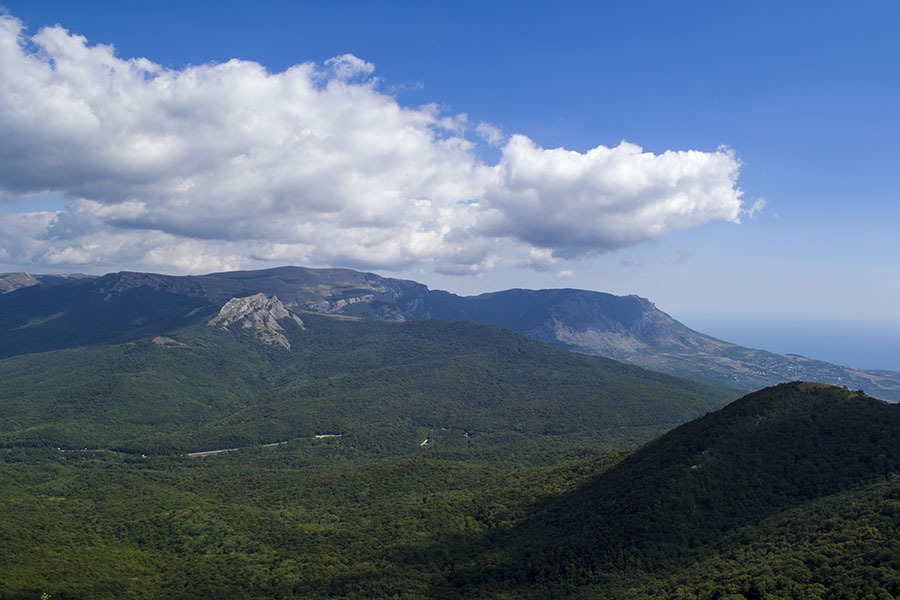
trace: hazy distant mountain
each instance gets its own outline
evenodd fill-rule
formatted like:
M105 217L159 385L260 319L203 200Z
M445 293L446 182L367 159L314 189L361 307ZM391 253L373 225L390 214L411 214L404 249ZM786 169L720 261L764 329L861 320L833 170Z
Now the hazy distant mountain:
M388 321L438 318L453 321L466 320L505 327L531 338L581 352L604 356L668 373L713 380L749 390L792 380L822 381L864 390L877 397L900 402L900 372L855 369L794 355L782 355L735 345L689 329L642 298L571 289L543 290L511 290L468 297L426 288L423 284L345 269L278 268L183 277L125 272L50 286L35 286L0 296L0 356L106 341L117 341L164 332L212 315L230 298L257 294L275 295L290 309Z
M893 401L900 401L900 372L855 369L797 355L783 355L732 344L692 330L658 309L651 301L635 296L620 296L580 290L562 289L558 290L511 290L455 300L452 304L456 310L433 311L432 315L444 318L461 318L504 326L532 338L582 352L605 356L667 373L716 380L749 390L795 380L819 381L865 390L874 396Z
M78 279L91 277L83 274L63 274L47 275L37 274L35 275L23 272L13 272L11 273L0 273L0 294L9 292L22 287L27 287L44 283L57 283L74 279Z

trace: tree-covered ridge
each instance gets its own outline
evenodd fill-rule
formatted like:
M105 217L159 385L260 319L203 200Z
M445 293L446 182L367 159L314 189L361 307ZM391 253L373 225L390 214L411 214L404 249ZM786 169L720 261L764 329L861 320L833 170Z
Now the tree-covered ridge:
M451 425L403 433L403 421L388 410L383 421L339 437L298 436L284 444L200 457L23 447L0 451L0 598L33 598L47 592L58 598L517 598L521 597L632 598L885 598L900 593L896 533L900 529L897 407L842 388L796 383L761 391L685 425L625 456L607 454L616 444L609 431L543 435L528 431L527 419L519 430L494 434L478 432L467 438ZM208 337L211 328L150 344L181 351L205 338L228 357L228 338ZM503 330L433 322L449 346L465 347L468 337L454 338L454 328L472 329L487 340L514 335ZM398 346L382 350L417 354L416 337L436 338L408 324ZM377 350L360 353L356 375L363 375L379 362ZM325 325L320 331L339 348L343 339ZM529 349L504 346L493 351L527 355ZM272 358L289 356L289 351L268 347ZM139 372L149 364L145 358L129 363ZM316 369L329 371L327 355L321 357ZM231 340L246 352L248 348L237 335ZM222 376L235 366L225 361ZM418 445L423 432L431 443Z
M700 560L686 567L624 582L609 596L634 600L646 598L677 598L685 600L710 600L722 598L737 600L760 598L783 599L833 600L849 598L869 598L887 600L900 596L900 538L897 534L900 526L900 478L893 474L886 480L810 502L799 507L776 513L757 524L748 525L716 541ZM585 597L603 597L595 591Z
M574 354L535 342L497 327L435 321L395 324L304 315L305 329L289 319L281 321L291 349L261 344L249 330L198 325L164 337L8 358L0 362L0 445L11 446L93 447L152 454L240 447L337 432L392 453L392 445L404 448L418 445L427 431L448 427L475 446L510 436L581 436L586 439L621 438L616 447L643 439L724 404L733 392L682 380L597 357Z
M187 282L165 286L165 280L155 285L115 288L115 283L123 277L106 276L102 278L86 278L53 285L39 285L23 288L0 296L0 359L30 353L100 344L118 343L171 332L208 318L219 309Z
M534 518L550 505L561 506L615 470L616 457L567 460L556 466L527 466L514 455L469 455L446 443L407 457L383 457L344 438L294 440L284 445L195 458L177 456L137 457L104 451L0 450L0 536L0 598L35 598L46 592L57 598L169 598L202 597L253 598L624 598L742 599L763 598L889 598L900 592L897 532L900 527L900 479L896 475L778 510L690 547L673 538L664 561L634 546L624 564L575 562ZM520 562L525 534L548 552ZM580 533L596 548L608 542L589 529Z
M573 289L526 290L516 289L467 297L428 288L423 284L346 269L313 269L301 267L279 267L265 270L216 273L199 276L176 276L148 273L120 272L97 278L62 278L0 295L0 358L26 353L101 343L117 343L170 332L208 318L232 298L258 294L275 295L290 309L392 322L437 318L502 326L539 341L590 354L604 356L662 372L751 390L794 379L831 382L864 389L874 396L893 401L900 401L900 373L856 369L794 355L784 355L738 346L689 329L644 298Z
M610 582L609 573L669 573L695 561L709 558L721 539L742 530L753 531L752 536L764 535L751 528L759 521L828 496L894 477L900 470L900 407L843 388L800 382L773 387L751 394L718 411L679 427L634 452L615 466L570 493L536 503L531 514L507 534L495 549L477 562L494 564L493 572L479 567L459 579L512 582L519 580L534 585Z

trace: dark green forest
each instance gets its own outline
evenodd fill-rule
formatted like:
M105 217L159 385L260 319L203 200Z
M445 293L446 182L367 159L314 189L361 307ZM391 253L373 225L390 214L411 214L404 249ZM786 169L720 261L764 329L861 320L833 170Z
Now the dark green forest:
M416 448L427 432L444 427L470 433L474 446L517 445L520 437L532 437L534 445L557 444L559 438L605 443L619 450L721 406L738 395L732 390L687 381L601 358L576 354L550 347L497 327L434 320L395 324L304 315L305 329L289 324L292 349L263 345L241 328L232 333L200 324L173 334L114 345L94 346L13 357L0 362L0 445L102 448L142 454L168 454L271 443L318 434L343 433L368 449L396 454L400 448Z
M227 331L199 325L133 341L16 356L0 361L0 598L339 598L891 598L900 594L896 533L900 523L900 414L897 407L844 388L800 383L779 385L736 400L734 390L691 382L539 344L500 328L436 321L392 324L303 315L305 328L285 326L291 349L263 345L246 330Z

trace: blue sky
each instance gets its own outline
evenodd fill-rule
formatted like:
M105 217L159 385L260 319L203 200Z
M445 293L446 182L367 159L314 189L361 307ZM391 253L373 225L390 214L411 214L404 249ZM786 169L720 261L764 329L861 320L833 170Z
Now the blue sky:
M466 294L509 287L578 287L647 297L688 324L734 341L761 342L752 335L774 322L769 347L791 352L784 335L794 327L796 351L862 366L900 368L882 334L880 355L840 354L851 342L816 340L819 324L840 324L843 340L900 330L897 61L900 56L900 6L895 2L4 2L10 17L18 19L29 41L12 61L0 64L0 78L16 82L31 76L23 57L38 47L31 37L43 27L58 24L87 44L113 44L117 59L144 58L178 76L192 65L221 65L234 58L261 64L270 75L313 62L307 81L335 82L334 98L314 101L306 115L324 115L321 128L340 138L342 123L353 121L354 135L330 147L332 183L296 176L270 156L275 150L255 137L278 135L272 122L227 143L261 159L226 182L224 192L210 183L223 180L213 157L185 175L181 209L162 197L173 174L172 162L135 166L127 177L108 173L134 166L98 152L92 144L110 144L98 131L86 133L84 153L78 152L77 123L21 117L7 127L3 156L34 162L47 147L62 148L34 175L19 166L0 172L0 214L20 215L0 229L0 270L103 272L121 267L184 273L294 263L362 267ZM163 118L138 122L128 114L126 134L164 155L163 140L183 145L203 135L204 116L239 105L234 80L281 125L298 97L266 98L270 77L247 71L243 79L231 79L231 87L216 88L218 70L179 108L192 139L180 141ZM666 193L663 186L634 183L693 169L689 188L709 197L691 210ZM104 123L124 122L123 107L143 105L147 85L119 81L110 90L122 90L123 102L90 106ZM606 181L622 174L588 160L590 150L621 148L623 140L644 150L624 152L621 166L636 177L611 190ZM431 138L396 153L359 151L360 139L389 140L409 129ZM87 97L102 69L66 77L75 93ZM296 163L323 147L288 146ZM340 165L360 175L331 189ZM209 199L246 186L247 193L220 205ZM347 194L344 212L325 207L332 194ZM402 169L434 170L428 182ZM416 224L401 231L386 224L391 218ZM648 210L633 212L628 189ZM641 215L664 212L665 220L651 223ZM529 190L535 205L526 208L521 190ZM39 211L64 211L60 217L34 216ZM356 56L355 61L325 63L333 57ZM15 88L48 96L39 86ZM662 165L667 150L682 153Z

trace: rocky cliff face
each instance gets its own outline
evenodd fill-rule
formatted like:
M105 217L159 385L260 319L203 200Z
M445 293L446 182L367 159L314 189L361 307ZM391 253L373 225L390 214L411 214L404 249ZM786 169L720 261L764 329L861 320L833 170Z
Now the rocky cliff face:
M301 319L287 310L280 300L275 296L269 296L259 293L251 296L240 298L232 298L221 308L217 316L208 322L208 326L219 326L226 330L231 326L238 326L243 329L249 329L265 344L281 346L286 349L290 349L291 345L283 333L284 329L278 321L286 319L293 321L298 327L303 328L303 323Z

